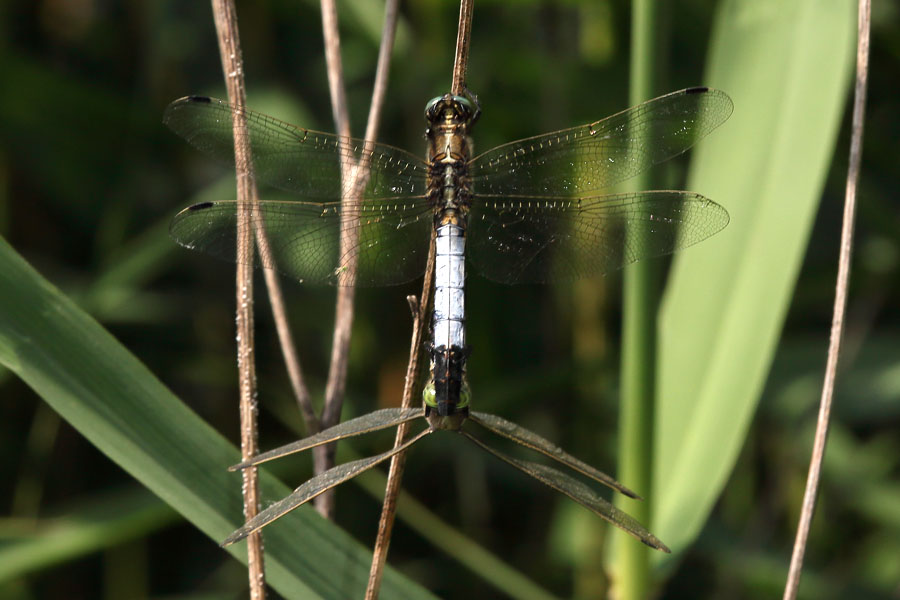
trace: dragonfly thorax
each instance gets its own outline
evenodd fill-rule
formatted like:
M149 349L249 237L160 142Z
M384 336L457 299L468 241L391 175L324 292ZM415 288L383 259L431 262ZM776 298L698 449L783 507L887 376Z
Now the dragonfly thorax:
M439 165L463 170L470 159L470 141L468 137L477 112L470 102L464 98L448 94L434 99L427 106L425 114L428 125L426 132L428 143L428 161L433 170Z

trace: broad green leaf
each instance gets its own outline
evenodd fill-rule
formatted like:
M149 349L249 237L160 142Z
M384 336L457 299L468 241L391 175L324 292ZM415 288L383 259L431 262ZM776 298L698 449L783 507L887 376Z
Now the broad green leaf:
M708 74L702 83L727 91L736 107L731 120L701 144L694 158L688 189L708 196L727 207L732 221L723 233L679 255L675 262L660 318L659 377L654 455L653 531L677 552L684 549L700 531L736 460L765 382L796 281L832 155L847 96L855 37L855 4L849 0L729 0L722 3L715 24Z
M217 543L243 523L240 494L241 476L225 469L239 460L239 453L231 444L168 391L166 387L104 329L25 263L4 240L0 240L0 362L14 372L73 426L103 452ZM362 598L368 575L370 553L337 526L320 518L312 509L299 509L265 532L268 583L286 598ZM382 589L382 598L420 598L432 596L419 586L388 569ZM289 494L288 488L263 471L260 492L267 502ZM227 550L241 560L247 560L244 545Z

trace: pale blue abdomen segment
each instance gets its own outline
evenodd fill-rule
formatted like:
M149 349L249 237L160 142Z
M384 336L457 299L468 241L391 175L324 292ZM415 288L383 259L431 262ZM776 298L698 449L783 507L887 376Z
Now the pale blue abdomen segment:
M465 239L464 230L457 225L447 224L437 230L436 245L434 324L434 346L465 348L465 337L464 320L465 316L464 297L465 263Z

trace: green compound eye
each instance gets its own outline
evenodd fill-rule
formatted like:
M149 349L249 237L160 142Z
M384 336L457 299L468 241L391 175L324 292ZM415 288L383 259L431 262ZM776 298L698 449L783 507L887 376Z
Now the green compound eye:
M429 381L426 385L423 390L423 400L426 405L433 408L437 408L436 395L435 386L433 381Z

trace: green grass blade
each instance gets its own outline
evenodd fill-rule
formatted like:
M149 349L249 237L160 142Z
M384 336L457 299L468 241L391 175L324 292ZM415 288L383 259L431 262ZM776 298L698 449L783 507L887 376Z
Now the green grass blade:
M621 381L619 427L619 448L617 477L648 499L644 502L634 502L624 498L614 499L618 508L629 512L639 521L653 527L651 520L655 493L652 488L653 458L654 399L657 380L655 356L657 352L657 314L660 298L659 283L660 261L647 260L627 267L623 272L623 319L620 376ZM658 76L657 56L659 33L657 0L638 0L632 3L632 31L629 96L632 106L656 96L655 84ZM619 535L612 536L614 550L609 567L612 574L614 594L624 600L635 600L647 597L652 586L649 570L650 556L646 547L630 544ZM635 189L649 189L650 175L644 173L628 183Z
M727 230L677 257L661 312L652 529L678 553L698 535L734 464L765 382L802 260L830 162L847 95L855 28L852 0L811 1L807 0L729 0L722 4L715 25L707 84L728 91L736 106L731 120L701 145L694 158L688 188L721 202L733 217Z
M76 507L57 517L42 517L38 519L4 519L0 521L0 584L39 570L146 535L167 525L179 521L179 516L169 507L143 488L134 485L133 488L106 493Z
M240 494L240 474L226 472L227 466L239 461L238 450L175 397L157 378L98 324L26 264L4 240L0 239L0 362L14 372L98 448L206 534L217 544L243 523ZM269 584L287 598L337 598L362 597L368 575L370 554L337 526L318 517L313 510L300 509L266 531L267 573ZM383 598L431 598L427 591L391 570L385 574ZM261 483L262 497L270 501L287 495L290 489L264 472ZM228 551L245 561L245 549L240 545Z

